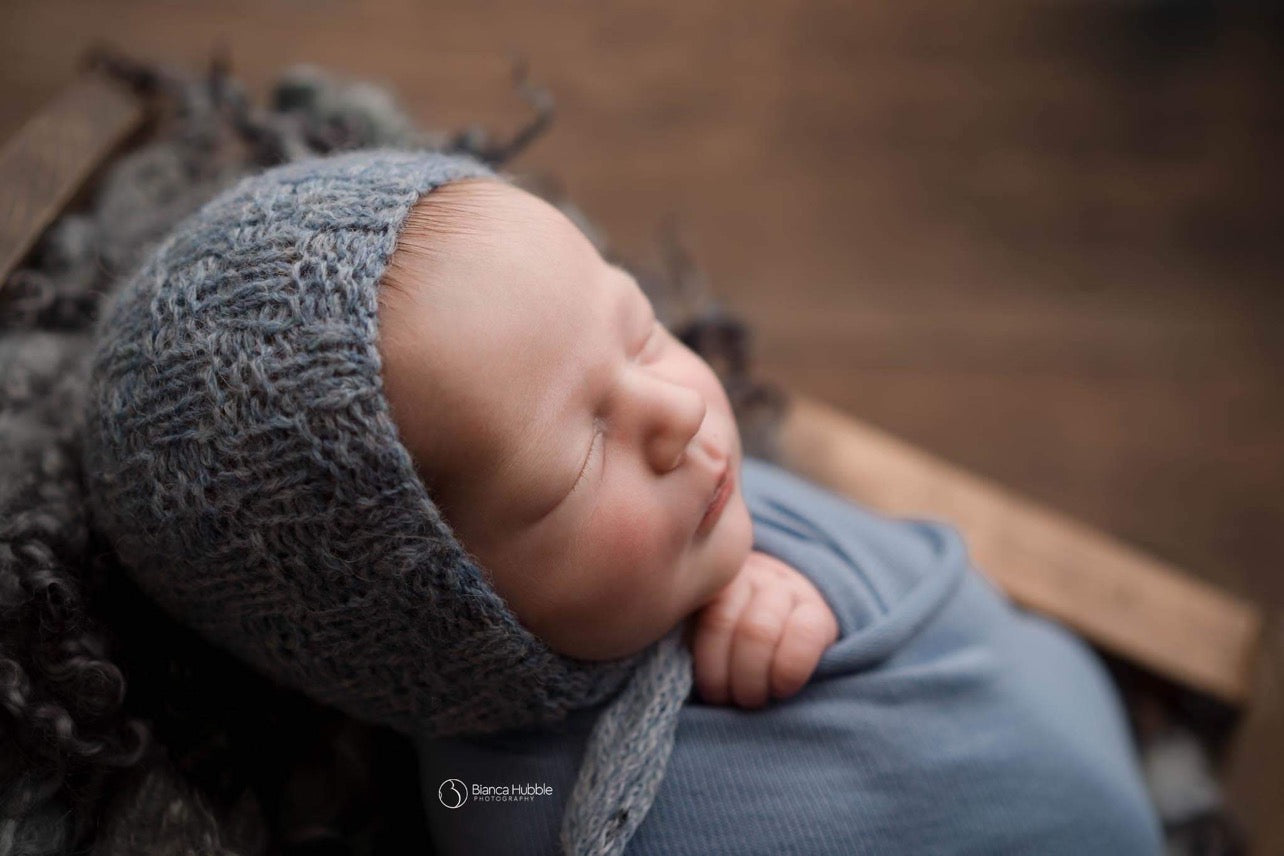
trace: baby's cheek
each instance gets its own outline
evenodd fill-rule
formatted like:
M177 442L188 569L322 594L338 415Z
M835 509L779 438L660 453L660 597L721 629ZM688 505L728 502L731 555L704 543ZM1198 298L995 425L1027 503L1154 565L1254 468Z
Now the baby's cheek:
M618 507L604 511L596 516L589 535L596 544L600 545L603 558L616 564L635 566L651 551L655 550L656 527L640 509L630 508L624 503Z
M622 596L632 598L645 597L648 590L657 595L661 593L666 581L657 575L656 569L670 560L672 536L666 532L658 515L649 514L640 508L624 506L598 515L590 535L597 550L596 563L601 569L604 582Z

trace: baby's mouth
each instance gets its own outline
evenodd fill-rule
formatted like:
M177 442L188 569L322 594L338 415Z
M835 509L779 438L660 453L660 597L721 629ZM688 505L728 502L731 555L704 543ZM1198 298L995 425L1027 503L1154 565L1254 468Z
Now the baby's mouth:
M735 475L729 461L724 466L722 474L718 481L712 496L702 517L696 532L697 537L704 537L717 523L735 487Z

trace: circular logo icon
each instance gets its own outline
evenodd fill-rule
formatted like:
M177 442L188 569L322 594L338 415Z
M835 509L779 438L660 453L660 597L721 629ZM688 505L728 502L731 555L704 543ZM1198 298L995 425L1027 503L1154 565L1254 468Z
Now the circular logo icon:
M449 809L457 809L464 805L468 798L468 787L460 780L452 778L446 780L439 786L438 797L443 806Z

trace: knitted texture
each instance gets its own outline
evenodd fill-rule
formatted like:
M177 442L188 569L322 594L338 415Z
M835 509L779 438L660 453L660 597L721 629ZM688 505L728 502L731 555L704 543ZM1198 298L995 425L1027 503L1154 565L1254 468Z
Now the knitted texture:
M96 325L86 407L85 466L91 513L145 591L186 624L276 679L360 719L411 734L447 735L553 723L574 709L601 702L621 687L643 655L606 662L579 661L554 652L524 627L490 586L438 513L400 440L383 392L377 343L377 287L409 209L423 194L450 180L496 174L467 156L376 149L296 162L241 181L184 221L110 301Z
M560 844L567 856L614 856L621 853L653 804L671 756L680 710L693 685L691 655L681 637L685 626L681 624L657 644L655 651L640 667L619 698L600 714L591 734L560 828Z

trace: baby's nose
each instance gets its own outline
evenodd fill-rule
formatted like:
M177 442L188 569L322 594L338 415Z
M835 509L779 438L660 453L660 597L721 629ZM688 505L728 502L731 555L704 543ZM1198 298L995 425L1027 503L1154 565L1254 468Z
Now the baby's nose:
M684 459L687 448L700 429L706 413L706 402L699 392L689 387L654 377L651 388L650 405L647 409L651 416L647 427L649 431L647 447L651 465L659 473L667 473L681 465Z

